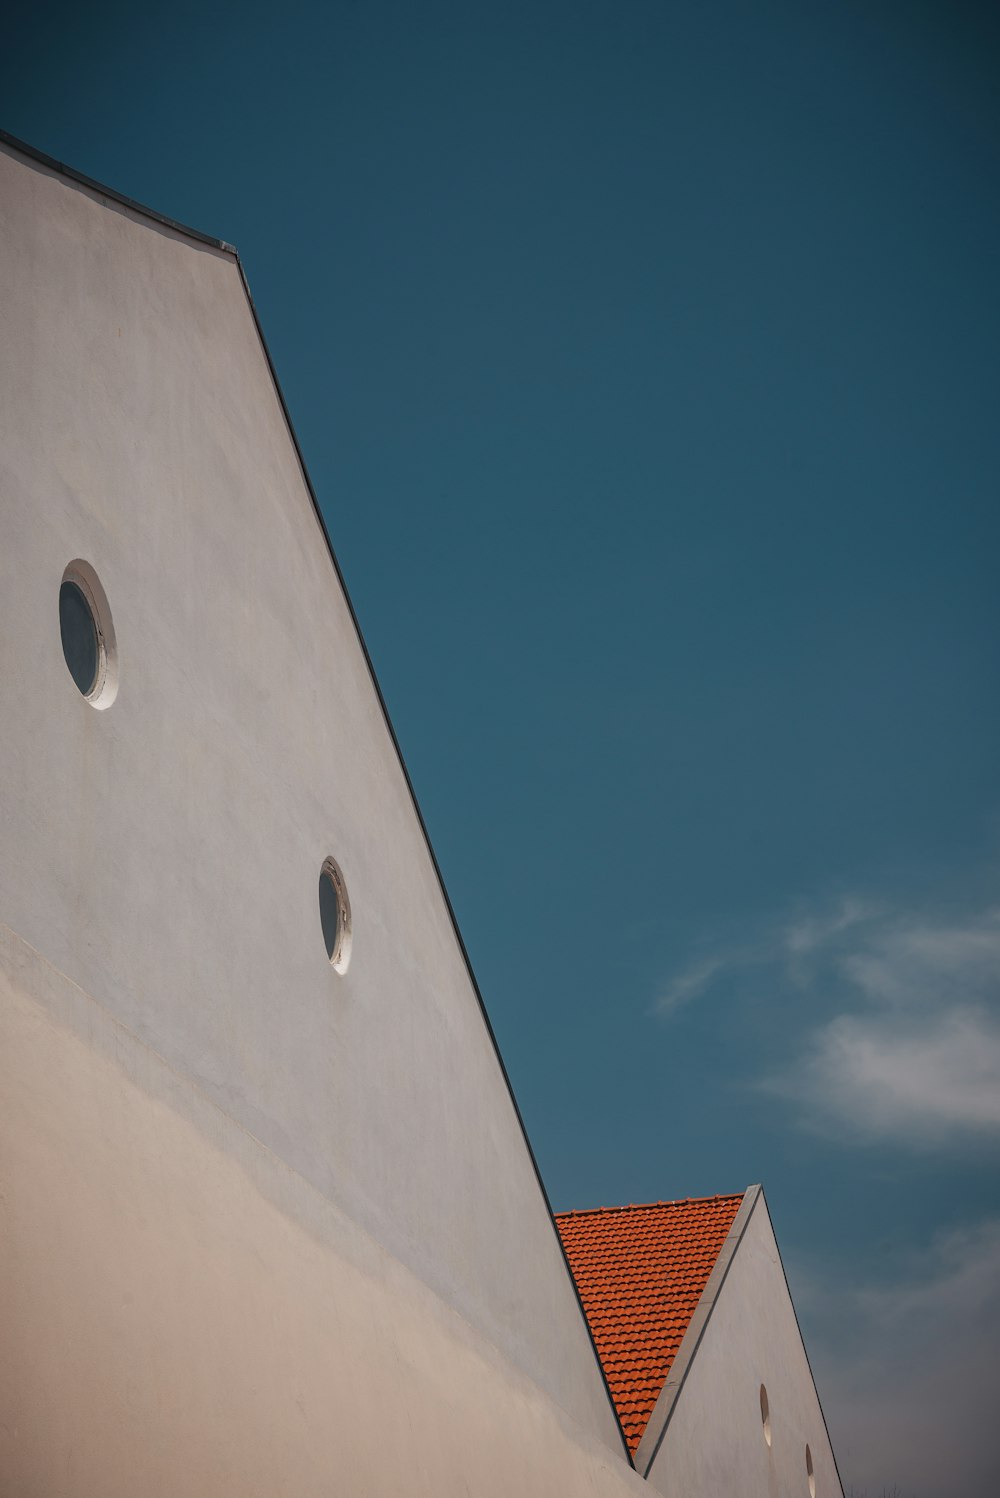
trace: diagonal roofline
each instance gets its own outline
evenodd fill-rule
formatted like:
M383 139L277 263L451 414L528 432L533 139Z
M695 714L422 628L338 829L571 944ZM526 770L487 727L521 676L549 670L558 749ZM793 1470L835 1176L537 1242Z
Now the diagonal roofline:
M162 225L219 250L229 253L238 259L238 252L234 245L191 227L169 217L50 156L5 130L0 129L0 143L15 149L36 162Z
M748 1186L742 1197L741 1203L686 1329L634 1455L635 1466L642 1476L647 1476L659 1451L679 1396L721 1291L737 1249L747 1229L753 1212L763 1193L760 1184Z

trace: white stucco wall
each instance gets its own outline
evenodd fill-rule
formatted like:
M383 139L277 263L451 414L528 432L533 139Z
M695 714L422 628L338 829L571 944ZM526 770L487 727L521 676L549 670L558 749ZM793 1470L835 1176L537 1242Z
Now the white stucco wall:
M842 1498L841 1485L783 1271L763 1193L756 1193L752 1210L674 1402L662 1438L647 1472L648 1484L667 1498L719 1498L723 1494L738 1494L740 1498L809 1498L805 1451L808 1443L813 1461L816 1498ZM644 1471L664 1421L659 1406L651 1417L649 1435L636 1453L639 1470ZM762 1383L767 1389L772 1440L769 1447L763 1433L759 1390ZM682 1345L677 1362L686 1359L688 1349Z
M0 1276L29 1283L15 1332L49 1350L38 1392L63 1390L55 1332L82 1316L72 1361L81 1391L105 1378L104 1361L125 1360L143 1419L158 1398L171 1410L181 1368L202 1388L212 1369L243 1368L255 1420L278 1391L265 1352L287 1316L309 1335L313 1422L341 1421L320 1380L353 1378L369 1337L387 1407L414 1371L392 1330L412 1313L410 1347L436 1316L461 1320L474 1357L488 1363L496 1415L521 1394L600 1439L621 1481L630 1481L613 1412L370 676L287 430L234 260L1 147L0 166L0 726L3 802L0 919L43 965L25 964L9 1002L46 1011L39 971L67 980L107 1027L99 1066L85 1024L63 1048L37 1019L26 1019L34 1051L3 1053L0 1087L18 1106L6 1155L16 1226ZM118 643L121 683L114 706L100 713L79 695L62 660L56 599L64 567L76 557L93 564L109 597ZM132 1314L107 1312L104 1342L94 1341L84 1299L95 1285L71 1250L78 1214L130 1288ZM331 971L320 934L316 880L328 853L343 867L353 908L353 958L346 977ZM372 1246L359 1310L336 1262L317 1258L307 1223L315 1201ZM129 1037L202 1101L174 1131L172 1097L143 1100L143 1075L119 1082L109 1035ZM232 1142L247 1140L293 1182L276 1222L252 1198ZM204 1373L180 1333L157 1381L142 1351L154 1315L166 1336L180 1308L203 1328ZM211 1323L218 1298L196 1287L198 1262L220 1288L231 1270L257 1334ZM428 1464L436 1424L415 1395L406 1438ZM377 1431L358 1417L352 1460L398 1425L399 1409L383 1408ZM151 1161L174 1191L170 1211L139 1186ZM21 1060L41 1089L50 1045L59 1083L39 1092L16 1086ZM344 1368L337 1361L337 1318L357 1316ZM17 1414L41 1443L44 1410ZM204 1217L191 1195L235 1213ZM342 1491L390 1490L374 1476ZM92 1491L26 1482L21 1491ZM291 1240L302 1270L280 1266ZM296 1384L290 1341L280 1370ZM56 1288L62 1319L46 1320ZM112 1275L95 1303L111 1306ZM228 1490L179 1482L172 1491Z
M646 1488L641 1478L382 1247L13 934L0 929L0 1492L13 1498L276 1498L475 1495L489 1498L570 1493L596 1498L634 1498Z

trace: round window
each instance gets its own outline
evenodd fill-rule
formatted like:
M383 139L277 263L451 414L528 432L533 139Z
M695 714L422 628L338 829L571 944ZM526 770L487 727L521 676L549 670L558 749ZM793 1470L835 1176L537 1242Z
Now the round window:
M117 651L110 611L104 591L92 567L78 559L65 568L59 591L59 614L62 649L68 670L79 691L94 706L101 709L111 706L117 691Z
M762 1382L760 1386L760 1407L764 1438L769 1448L772 1443L772 1435L767 1391Z
M807 1443L805 1450L807 1481L810 1498L815 1498L816 1490L816 1484L810 1447Z
M323 863L319 880L319 905L322 930L328 958L335 970L342 974L346 972L349 963L351 950L351 909L344 878L339 866L333 858L327 858Z

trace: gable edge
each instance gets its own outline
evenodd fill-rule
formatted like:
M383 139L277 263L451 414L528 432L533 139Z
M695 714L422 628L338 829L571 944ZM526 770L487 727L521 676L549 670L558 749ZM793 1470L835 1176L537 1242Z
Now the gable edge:
M690 1320L633 1458L636 1470L644 1477L648 1476L659 1450L678 1398L737 1249L746 1231L755 1208L762 1195L762 1185L755 1184L748 1187Z

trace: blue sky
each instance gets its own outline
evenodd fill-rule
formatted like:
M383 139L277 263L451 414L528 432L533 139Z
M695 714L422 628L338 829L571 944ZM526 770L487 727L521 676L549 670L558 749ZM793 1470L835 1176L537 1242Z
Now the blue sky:
M239 245L280 377L554 1206L561 1208L727 1191L764 1181L846 1482L856 1489L978 1498L1000 1488L1000 1455L988 1395L1000 1332L1000 829L998 649L999 26L989 7L957 4L330 4L54 7L43 2L13 17L1 66L4 129L161 211Z

